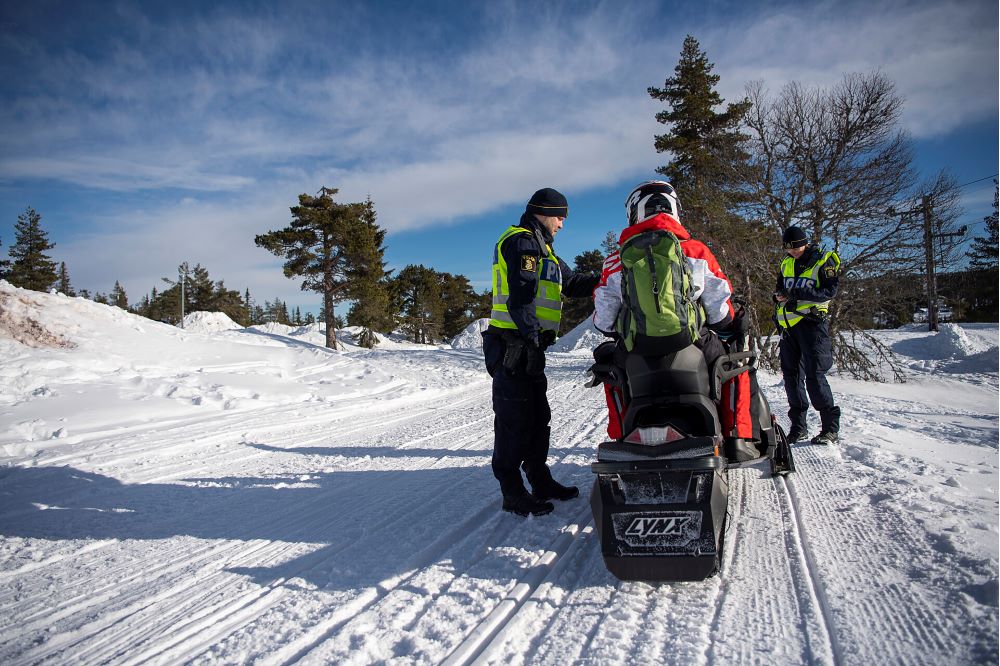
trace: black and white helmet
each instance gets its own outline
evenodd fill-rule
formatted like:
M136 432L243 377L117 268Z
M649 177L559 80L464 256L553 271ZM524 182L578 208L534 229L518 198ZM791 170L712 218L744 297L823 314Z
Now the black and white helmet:
M633 225L659 213L667 213L680 220L680 204L674 189L667 181L647 181L636 187L630 194L624 204L629 225Z

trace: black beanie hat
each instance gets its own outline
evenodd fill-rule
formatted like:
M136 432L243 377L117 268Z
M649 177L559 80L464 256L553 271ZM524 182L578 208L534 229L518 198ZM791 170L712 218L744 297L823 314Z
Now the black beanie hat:
M526 208L526 212L532 213L544 216L557 217L568 217L568 202L564 195L552 188L543 188L534 193L527 204Z
M805 246L808 244L808 239L804 230L797 226L791 226L783 232L782 238L783 246L786 248L792 249Z

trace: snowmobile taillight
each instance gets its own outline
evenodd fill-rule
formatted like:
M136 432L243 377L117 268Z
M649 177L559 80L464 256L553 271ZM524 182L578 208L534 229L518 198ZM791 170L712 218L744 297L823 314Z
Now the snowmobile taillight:
M652 445L658 445L688 438L684 434L669 425L665 426L641 427L635 429L626 437L624 441L631 444Z

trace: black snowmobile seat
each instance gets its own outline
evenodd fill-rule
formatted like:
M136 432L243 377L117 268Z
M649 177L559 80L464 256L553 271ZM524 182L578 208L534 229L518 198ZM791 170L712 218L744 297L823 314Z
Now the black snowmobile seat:
M710 392L709 373L703 354L696 346L691 345L676 352L662 356L643 356L636 354L629 354L626 358L626 372L631 396L635 398L693 394L709 396Z
M692 345L674 353L663 356L643 356L636 354L628 354L625 364L630 397L623 424L623 432L627 433L639 426L673 424L689 436L715 436L720 430L716 407L712 401L708 368L701 350Z

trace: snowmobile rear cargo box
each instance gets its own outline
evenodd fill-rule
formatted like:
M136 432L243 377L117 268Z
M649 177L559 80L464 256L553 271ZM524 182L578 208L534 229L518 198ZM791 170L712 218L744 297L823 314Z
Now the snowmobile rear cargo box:
M610 572L621 580L658 582L702 580L718 572L728 501L728 485L725 459L718 456L677 459L640 459L607 461L608 454L621 446L608 441L599 448L598 462L592 464L592 471L597 475L591 495L591 505L605 563Z

